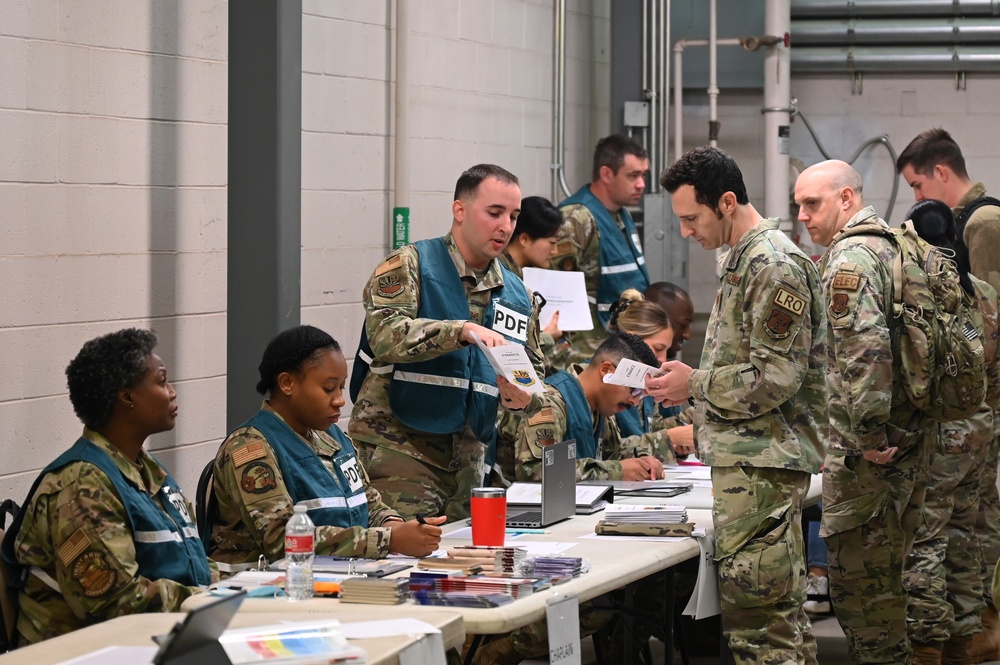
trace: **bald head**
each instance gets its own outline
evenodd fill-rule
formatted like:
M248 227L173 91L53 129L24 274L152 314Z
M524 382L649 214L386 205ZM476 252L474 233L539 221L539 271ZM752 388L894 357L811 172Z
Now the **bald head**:
M864 207L862 192L862 179L855 169L845 162L838 160L828 160L809 167L800 174L795 184L795 201L800 207L798 219L805 225L813 241L824 246L829 245L833 238L854 215Z

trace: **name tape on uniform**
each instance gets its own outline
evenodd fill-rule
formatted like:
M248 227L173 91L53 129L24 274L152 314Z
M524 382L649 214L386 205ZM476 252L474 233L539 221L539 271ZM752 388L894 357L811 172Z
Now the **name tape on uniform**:
M802 315L806 307L806 300L803 298L783 288L779 288L774 298L773 303L796 315Z

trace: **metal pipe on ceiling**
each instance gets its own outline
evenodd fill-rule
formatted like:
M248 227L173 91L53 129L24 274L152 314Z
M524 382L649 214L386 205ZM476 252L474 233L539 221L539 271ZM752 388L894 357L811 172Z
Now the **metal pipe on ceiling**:
M821 18L896 16L908 17L923 16L1000 16L1000 1L996 0L862 0L795 0L791 9L792 19Z
M796 20L792 22L792 31L796 48L803 46L889 45L968 44L1000 44L1000 24L994 18L965 18L950 17L933 19L920 18L894 19L844 18L836 20Z
M923 73L1000 71L1000 50L994 47L969 46L955 47L934 46L928 47L796 47L791 50L791 61L793 69L798 73L817 72L830 73L879 72L916 72Z

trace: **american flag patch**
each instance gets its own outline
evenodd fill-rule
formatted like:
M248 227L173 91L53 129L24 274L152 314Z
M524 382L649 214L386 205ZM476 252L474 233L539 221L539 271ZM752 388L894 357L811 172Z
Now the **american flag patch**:
M232 453L232 459L234 464L237 468L255 460L266 456L266 451L262 442L257 441L250 444Z
M963 326L963 334L970 342L975 340L978 334L974 326L970 322L966 321Z
M64 566L68 566L81 554L89 547L90 543L89 538L82 528L78 528L67 541L62 544L57 551L57 554Z

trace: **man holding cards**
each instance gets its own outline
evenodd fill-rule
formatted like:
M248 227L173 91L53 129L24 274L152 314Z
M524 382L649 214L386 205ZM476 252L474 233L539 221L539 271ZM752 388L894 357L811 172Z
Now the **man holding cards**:
M694 399L697 453L702 462L712 467L713 507L723 624L736 663L812 663L816 663L816 644L802 606L806 596L801 510L813 473L820 471L827 426L826 347L826 318L817 270L811 260L778 228L780 219L765 219L750 205L740 169L729 155L713 147L699 147L686 153L661 176L661 184L670 193L683 238L693 237L708 251L727 245L720 288L710 317L700 369L695 370L679 361L664 362L665 377L647 379L647 392L669 405Z

